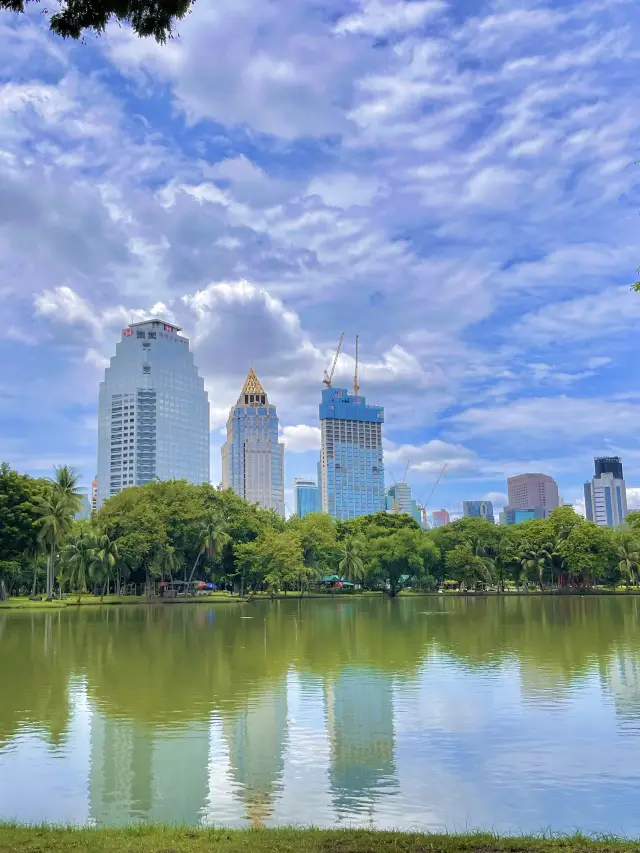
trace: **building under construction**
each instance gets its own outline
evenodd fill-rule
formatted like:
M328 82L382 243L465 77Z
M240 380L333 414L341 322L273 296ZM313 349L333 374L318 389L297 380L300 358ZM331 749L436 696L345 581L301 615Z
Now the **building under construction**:
M346 520L386 510L382 440L383 407L366 404L365 398L359 395L358 374L358 346L356 338L356 352L353 394L343 388L334 388L332 382L344 335L341 339L330 371L325 373L324 383L327 387L323 390L319 413L321 428L321 454L319 470L322 511L342 520Z

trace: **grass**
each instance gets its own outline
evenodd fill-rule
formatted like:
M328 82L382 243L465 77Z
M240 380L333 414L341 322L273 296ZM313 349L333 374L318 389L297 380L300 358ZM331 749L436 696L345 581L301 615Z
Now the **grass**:
M111 595L105 596L103 601L92 595L81 596L79 603L76 594L62 600L56 600L49 602L43 600L37 601L32 601L27 597L12 597L5 601L0 603L0 609L25 610L41 610L58 609L67 607L121 605L129 604L142 605L159 602L172 604L176 603L180 604L234 602L242 601L236 596L232 597L228 593L218 592L207 595L188 598L169 599L149 598L143 596L123 595L119 596Z
M101 853L247 853L373 853L630 853L638 851L638 843L610 837L592 838L581 835L502 837L491 834L445 835L373 831L352 829L340 830L298 829L251 829L245 830L199 829L142 825L120 829L64 828L0 824L0 853L13 853L18 850L27 853L78 853L82 851Z

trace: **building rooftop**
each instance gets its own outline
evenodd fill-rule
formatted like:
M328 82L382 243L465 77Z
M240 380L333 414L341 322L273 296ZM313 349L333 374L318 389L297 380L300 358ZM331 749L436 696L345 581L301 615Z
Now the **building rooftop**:
M135 328L139 326L146 325L150 323L157 323L167 327L170 327L172 331L178 332L182 331L182 327L177 326L177 325L158 318L149 318L149 319L129 324L129 328Z
M266 393L257 376L252 366L251 366L241 392L241 394L266 394Z

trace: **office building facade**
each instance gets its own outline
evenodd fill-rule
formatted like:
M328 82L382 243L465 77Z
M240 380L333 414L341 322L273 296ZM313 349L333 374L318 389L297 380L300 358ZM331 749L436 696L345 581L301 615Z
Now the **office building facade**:
M271 403L253 368L251 366L237 402L230 412L227 424L227 440L222 448L222 488L230 488L240 496L267 509L272 509L283 517L285 513L284 494L284 445L279 442L279 421L275 405Z
M345 389L330 387L323 390L319 411L321 426L320 484L322 511L343 520L386 510L382 439L384 408L367 404L365 397L351 394Z
M492 501L479 500L477 501L463 501L463 517L468 518L482 518L493 524L495 523Z
M508 508L515 510L525 510L541 508L545 511L543 517L547 518L550 514L559 504L559 493L556 481L548 475L539 473L526 473L508 478L507 482L508 490Z
M434 528L444 527L450 523L450 517L448 511L444 509L433 511L432 516L432 522Z
M599 526L617 526L623 522L627 514L627 497L622 465L620 457L599 457L594 460L595 476L584 485L585 511L587 520L595 522Z
M209 402L203 379L199 375L187 338L180 335L181 328L156 318L133 324L125 329L100 385L97 490L96 506L128 486L143 485L153 480L184 479L193 484L208 482L210 474L209 427Z
M509 507L505 507L504 511L500 515L501 524L511 525L535 519L543 519L547 516L544 508L538 507L527 509L516 509Z
M318 512L320 511L318 486L315 481L301 478L295 478L293 482L295 506L295 512L298 517L302 518L309 514Z
M412 496L410 485L405 482L399 482L391 485L386 494L386 508L387 512L394 512L411 515L422 527L422 521L421 512Z

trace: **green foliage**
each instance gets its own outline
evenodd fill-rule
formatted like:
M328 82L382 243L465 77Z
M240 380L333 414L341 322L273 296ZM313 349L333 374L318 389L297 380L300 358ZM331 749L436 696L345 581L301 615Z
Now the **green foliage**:
M238 546L238 559L242 582L242 587L255 591L264 587L271 595L283 588L298 588L302 593L306 580L312 575L312 569L305 565L300 537L293 531L282 531L266 530L263 535L251 542Z
M610 577L617 567L618 559L614 534L610 528L598 527L595 523L586 521L575 526L564 541L559 544L558 550L562 557L566 570L573 582L580 583L585 582L592 585L606 576Z
M369 556L369 564L372 577L391 597L395 597L402 587L417 581L422 585L432 586L435 582L432 573L438 563L439 553L432 541L424 534L416 523L416 530L407 525L392 532L385 532L366 540L366 550Z
M341 554L341 559L338 565L341 576L347 578L350 582L361 581L365 574L365 568L362 554L364 542L355 535L349 535L344 538Z
M176 19L182 19L190 10L194 0L164 0L163 4L147 0L69 0L63 0L57 10L51 14L47 8L43 10L43 14L50 14L49 27L51 31L64 38L81 39L88 30L98 34L103 33L110 21L129 24L139 37L153 36L157 42L163 44L174 36L174 23ZM0 0L0 8L22 14L29 0Z
M38 532L38 523L35 511L36 504L48 488L44 482L13 471L7 463L1 463L0 468L0 556L5 561L18 559L26 552L37 550Z

